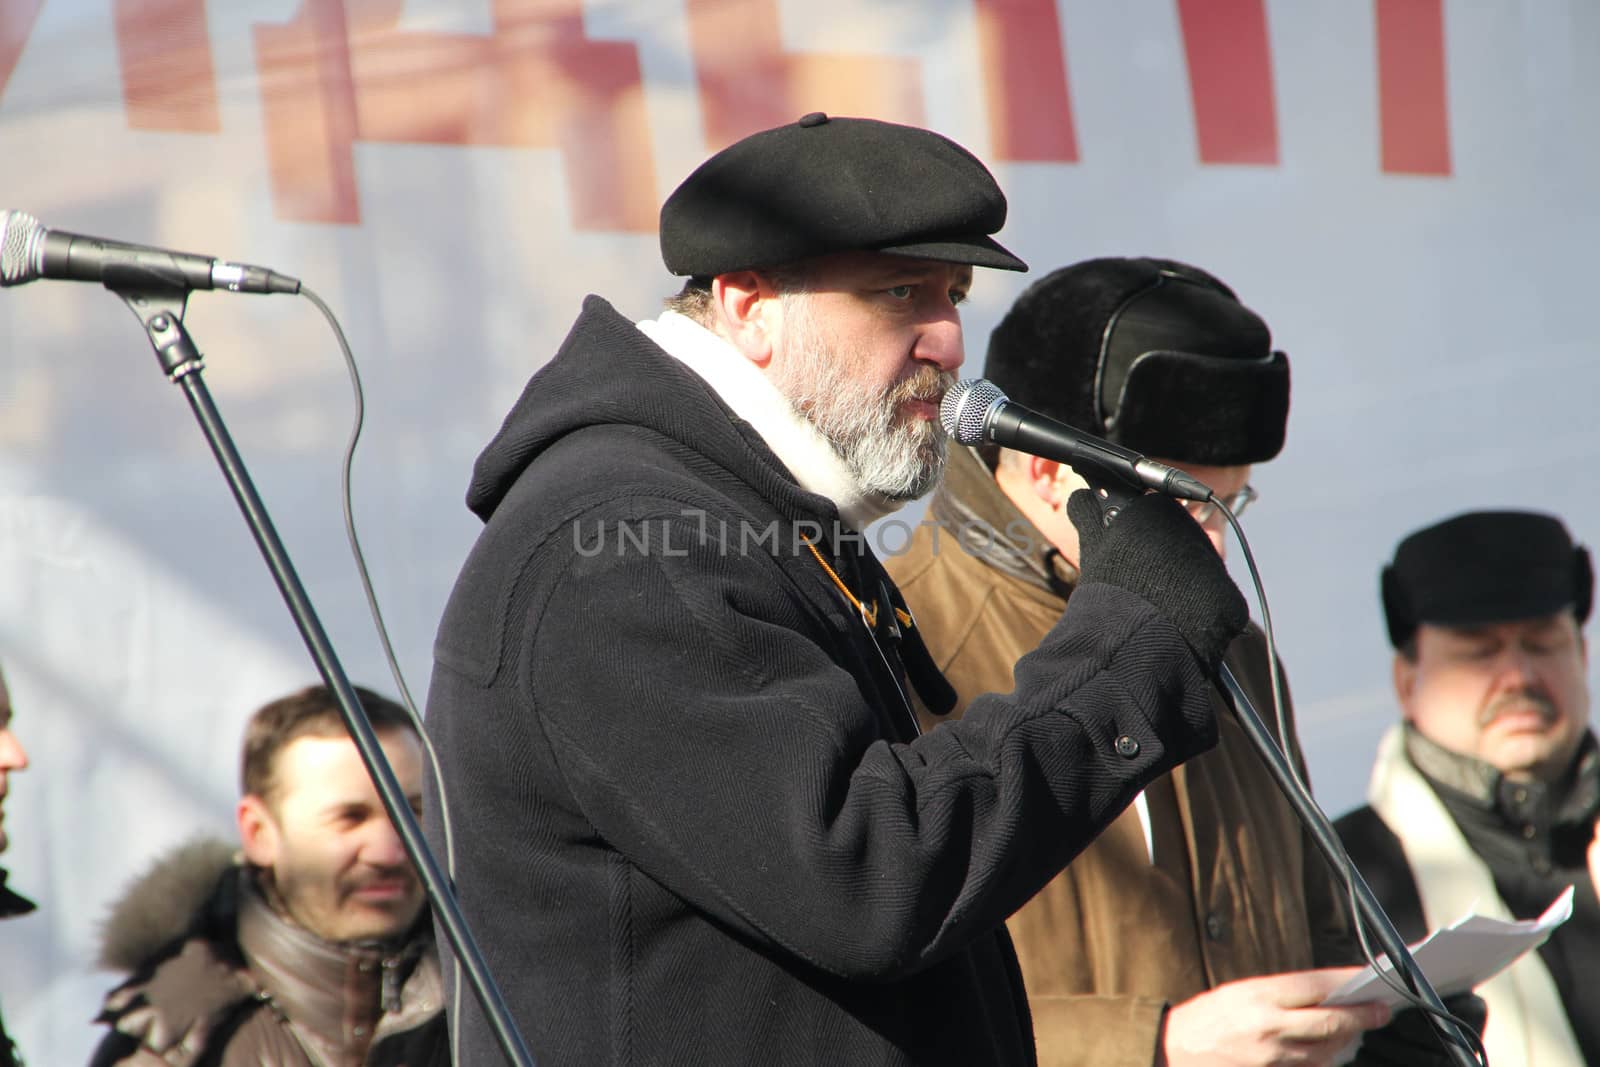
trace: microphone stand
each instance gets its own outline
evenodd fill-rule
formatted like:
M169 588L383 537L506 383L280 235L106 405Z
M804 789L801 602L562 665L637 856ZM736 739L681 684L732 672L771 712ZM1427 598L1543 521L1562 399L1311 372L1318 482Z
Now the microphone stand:
M1296 777L1286 757L1226 663L1220 663L1212 679L1302 823L1335 871L1347 871L1359 913L1357 918L1368 925L1404 982L1431 1010L1426 1017L1453 1061L1463 1067L1480 1067L1468 1040L1453 1020L1433 1013L1446 1011L1439 996L1415 962L1405 944L1358 869L1345 860L1344 851L1329 820Z
M439 919L507 1058L514 1067L534 1067L532 1059L470 931L452 891L429 850L404 793L351 686L203 380L203 360L182 323L188 290L147 284L120 286L108 282L106 286L125 301L142 325L166 377L183 390L321 676L333 694L341 714L408 854L415 866L435 916Z

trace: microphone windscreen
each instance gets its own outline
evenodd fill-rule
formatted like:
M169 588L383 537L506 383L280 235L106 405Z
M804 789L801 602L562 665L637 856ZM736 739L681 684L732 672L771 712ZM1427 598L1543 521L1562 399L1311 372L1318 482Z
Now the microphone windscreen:
M10 285L33 280L39 276L35 260L37 246L45 231L36 218L24 212L7 209L0 212L0 285Z
M990 414L996 406L1006 400L1005 394L994 384L984 379L961 380L946 392L941 402L940 415L941 423L948 436L958 444L977 445L986 442L986 427Z

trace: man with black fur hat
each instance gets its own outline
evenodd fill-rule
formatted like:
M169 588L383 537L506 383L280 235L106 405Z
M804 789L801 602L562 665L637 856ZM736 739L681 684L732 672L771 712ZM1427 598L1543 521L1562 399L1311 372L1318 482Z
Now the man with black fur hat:
M1353 858L1402 935L1412 941L1473 911L1506 919L1538 916L1568 885L1575 887L1573 916L1540 947L1477 989L1489 1008L1484 1044L1495 1067L1562 1067L1600 1063L1600 904L1596 896L1596 820L1600 813L1600 752L1590 728L1586 641L1581 630L1590 613L1594 585L1589 556L1554 516L1522 511L1479 511L1458 515L1405 537L1382 574L1381 593L1394 659L1394 684L1403 719L1381 742L1368 793L1369 803L1336 823Z
M959 311L975 267L1024 268L993 236L1005 222L1005 199L983 164L948 138L913 127L815 114L741 140L705 162L666 201L660 222L664 262L687 282L662 316L637 324L592 296L556 357L535 375L477 466L467 502L486 525L461 573L438 632L428 717L440 760L462 906L532 1053L546 1063L1016 1065L1036 1062L1029 1015L1003 922L1154 777L1212 744L1216 730L1203 671L1246 624L1244 602L1200 531L1171 499L1140 499L1107 528L1088 492L1074 505L1085 530L1084 586L1070 611L1018 665L1014 692L980 697L960 724L919 738L906 686L937 707L951 699L908 612L860 533L868 522L932 487L944 465L938 403L964 356ZM451 1018L464 1063L493 1062L494 1036L471 996ZM429 804L426 832L442 851L444 806Z
M1354 951L1333 876L1242 730L1218 699L1219 747L1150 784L1127 812L1009 921L1033 1012L1043 1065L1327 1063L1364 1030L1385 1020L1372 1006L1325 1009L1320 1001L1349 978ZM1264 321L1212 274L1175 260L1103 257L1058 269L1023 292L991 336L985 374L1013 400L1055 419L1181 468L1207 483L1236 515L1252 500L1251 466L1276 457L1285 439L1290 369ZM1010 688L1013 664L1083 592L1079 534L1062 510L1083 481L1065 465L1011 450L953 453L944 483L906 553L890 562L933 655L966 706L977 693ZM1264 634L1252 624L1224 657L1267 722L1275 720ZM1394 1063L1427 1063L1434 1044L1424 1025L1413 1048L1404 1027L1373 1039L1363 1062L1385 1062L1378 1041L1388 1043ZM1224 517L1211 505L1191 505L1191 515L1223 552ZM940 717L924 714L924 727L938 737ZM1288 751L1304 766L1291 728Z

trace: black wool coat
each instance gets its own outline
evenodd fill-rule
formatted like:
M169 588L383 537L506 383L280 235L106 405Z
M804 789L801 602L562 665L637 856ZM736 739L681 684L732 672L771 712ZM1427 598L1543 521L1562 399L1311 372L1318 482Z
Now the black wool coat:
M467 502L487 523L461 572L438 631L427 717L447 795L459 901L523 1035L540 1064L1033 1064L1035 1055L1025 998L1003 922L1159 774L1215 742L1207 682L1176 628L1144 601L1115 587L1086 584L1059 625L1017 666L1015 693L978 698L964 718L919 737L905 702L899 661L922 662L914 633L896 640L880 614L877 640L802 540L806 537L861 600L897 598L879 564L826 499L804 491L774 454L702 381L593 296L555 358L534 377L477 464ZM469 990L456 1025L464 1063L498 1063L494 1037ZM445 856L441 806L431 797L424 824L434 849Z

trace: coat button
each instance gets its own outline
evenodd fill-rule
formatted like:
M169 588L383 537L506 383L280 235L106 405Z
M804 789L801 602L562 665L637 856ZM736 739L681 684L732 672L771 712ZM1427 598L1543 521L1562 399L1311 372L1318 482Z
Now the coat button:
M1132 758L1138 755L1141 747L1138 741L1129 735L1124 734L1116 738L1114 745L1117 753L1126 758Z
M1226 934L1226 925L1222 917L1215 913L1209 913L1204 920L1205 930L1207 938L1212 941L1222 941Z

